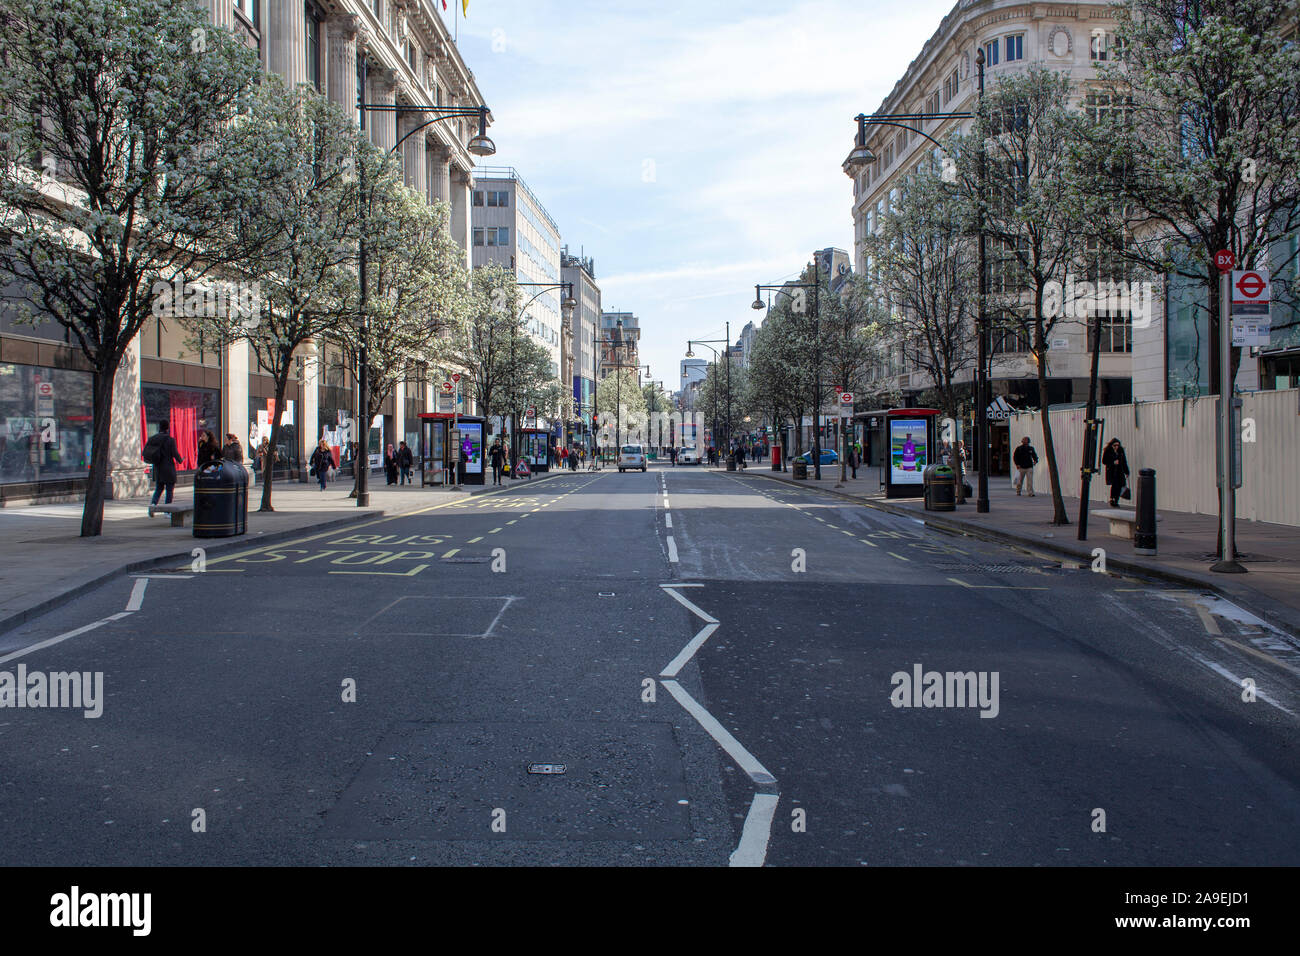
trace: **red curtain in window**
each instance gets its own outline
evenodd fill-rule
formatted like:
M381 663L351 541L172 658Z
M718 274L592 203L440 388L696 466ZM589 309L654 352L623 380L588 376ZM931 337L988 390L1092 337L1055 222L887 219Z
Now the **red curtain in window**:
M182 461L178 467L181 470L192 470L197 467L198 419L198 396L192 393L171 391L170 434L174 437Z

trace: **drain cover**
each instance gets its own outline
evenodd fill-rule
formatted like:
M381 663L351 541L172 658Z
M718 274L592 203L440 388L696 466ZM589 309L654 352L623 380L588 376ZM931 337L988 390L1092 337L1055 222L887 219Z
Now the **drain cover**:
M565 774L565 764L544 763L528 764L528 773L533 774Z
M1040 569L1032 566L988 564L938 564L934 565L937 570L971 572L1006 573L1040 573Z

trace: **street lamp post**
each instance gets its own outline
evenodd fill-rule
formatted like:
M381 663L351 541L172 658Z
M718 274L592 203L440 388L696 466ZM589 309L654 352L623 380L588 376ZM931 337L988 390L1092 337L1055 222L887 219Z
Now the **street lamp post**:
M818 259L814 253L813 260L814 275L812 283L787 283L783 285L755 285L756 297L752 305L755 310L765 309L761 296L761 291L770 291L786 295L794 300L788 290L791 288L812 289L813 303L811 315L814 352L814 431L813 435L814 479L821 480L821 450L820 439L822 394L820 390L821 380L819 317L819 300L820 276Z
M978 145L977 221L978 243L978 314L977 318L978 362L976 373L975 419L979 456L979 475L976 508L979 513L989 512L988 487L988 463L990 448L987 412L989 401L987 397L988 384L987 353L988 322L986 312L987 279L985 266L986 238L983 209L986 175L986 158L983 140ZM890 126L904 129L921 136L947 152L948 148L914 124L926 121L953 119L973 119L977 114L968 112L860 115L856 116L857 134L854 147L844 164L845 172L852 178L863 167L875 161L876 157L867 146L866 129L868 125ZM983 104L985 56L980 48L976 54L978 81L978 102Z
M358 163L359 226L358 277L360 285L359 304L358 395L358 428L361 433L353 466L356 471L356 494L358 507L368 507L370 409L368 388L368 298L366 232L367 228L368 202L365 174L365 161ZM364 128L368 128L368 112L391 112L395 117L403 113L434 113L433 117L407 131L384 155L391 156L412 135L441 120L460 117L476 117L479 121L479 131L466 144L467 151L476 156L490 156L496 152L495 146L486 133L488 109L482 105L470 107L443 107L434 105L386 104L368 105L365 98L368 82L368 60L361 58L358 107Z
M715 355L715 366L720 352L709 343L723 343L727 349L727 397L726 404L727 418L726 435L729 446L730 432L730 392L729 359L730 344L729 333L729 320L726 324L726 338L722 340L700 340L688 339L688 349L685 354L687 358L694 358L693 346L699 344L709 348ZM715 386L712 390L713 394L713 405L714 441L718 442L717 390Z
M510 475L513 481L517 476L518 450L518 406L523 403L519 395L518 380L518 371L515 360L514 348L518 322L512 323L511 358L511 415L512 421L510 449L511 460ZM520 309L518 316L522 319L528 307L542 295L549 291L564 290L567 296L561 301L562 325L567 326L571 321L573 313L577 306L572 282L546 283L516 282L517 286L539 289Z

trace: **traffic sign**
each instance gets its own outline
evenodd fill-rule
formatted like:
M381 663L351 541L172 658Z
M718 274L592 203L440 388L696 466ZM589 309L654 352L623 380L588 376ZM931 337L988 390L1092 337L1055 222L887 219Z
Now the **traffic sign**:
M1215 254L1214 259L1216 267L1221 272L1227 272L1231 270L1235 264L1235 257L1229 250L1220 250Z
M54 394L54 387L52 382L42 381L36 381L36 396L53 398Z
M460 373L452 373L451 378L452 382L457 383L460 381L461 375Z
M1271 289L1268 274L1265 270L1232 271L1231 294L1231 315L1268 315L1270 308Z
M839 395L841 405L850 405L854 404L854 394L850 392L844 391Z
M454 387L452 383L448 381L442 384L442 391L449 393L453 391Z

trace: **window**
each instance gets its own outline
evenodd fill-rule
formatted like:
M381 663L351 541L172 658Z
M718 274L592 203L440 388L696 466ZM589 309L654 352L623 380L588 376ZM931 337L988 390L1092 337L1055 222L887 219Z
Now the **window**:
M1102 315L1100 319L1101 332L1100 351L1111 353L1132 353L1132 316L1108 316ZM1088 324L1088 344L1091 351L1093 334L1097 320L1093 319Z
M1000 43L995 39L985 43L985 52L986 66L996 66L999 62Z
M306 76L307 80L318 92L322 90L322 79L320 37L321 21L317 14L314 4L307 1L304 6L306 40L305 44Z
M1017 61L1023 59L1023 35L1010 35L1005 37L1005 60L1008 62Z
M895 141L897 154L901 158L906 149L908 142L908 136L906 130L898 134Z
M365 101L364 77L365 73L364 59L360 55L357 59L356 73L357 99L358 106L357 113L357 121L360 129L365 130L367 129L365 110L360 109L360 104Z
M476 207L482 207L484 204L484 195L483 191L473 191L473 197L472 204Z
M234 0L234 7L246 16L255 28L259 28L259 14L260 0Z
M1105 30L1097 29L1092 34L1090 40L1090 60L1096 62L1106 61L1108 59L1107 40L1107 36Z
M1030 351L1030 344L1028 332L1012 319L990 318L990 336L993 355L1006 354L1025 353Z
M413 71L419 74L418 61L419 54L417 46L413 43L408 43L407 48L407 56L408 62Z
M497 207L506 208L509 204L509 195L508 191L488 191L486 195L487 200L486 205L490 207Z
M484 246L484 229L480 228L475 228L473 231L473 246Z
M925 112L930 113L937 113L940 108L940 92L937 90L927 97L925 108Z
M958 70L954 69L944 82L944 97L943 101L945 105L958 94L959 88L959 77Z
M509 227L488 227L486 231L487 246L509 246Z

